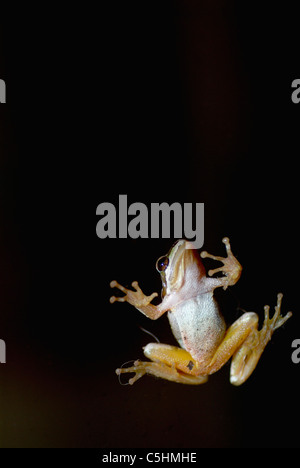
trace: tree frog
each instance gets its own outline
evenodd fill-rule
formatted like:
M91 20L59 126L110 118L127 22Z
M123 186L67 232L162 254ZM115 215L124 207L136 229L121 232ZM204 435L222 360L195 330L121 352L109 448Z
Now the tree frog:
M172 331L180 347L159 343L149 343L144 348L144 354L150 361L135 361L132 367L116 369L116 373L136 373L128 382L132 384L145 374L149 374L178 383L198 385L206 382L209 375L215 373L232 357L230 372L230 382L237 386L243 384L256 367L261 355L275 330L281 326L291 317L292 313L288 312L284 317L280 314L282 294L277 294L277 303L273 317L269 318L269 306L264 306L264 322L262 328L258 330L258 315L253 312L246 312L227 329L217 303L213 295L214 289L221 287L226 288L235 284L241 276L242 267L232 252L228 237L223 238L227 254L225 258L212 255L202 250L201 255L185 240L178 240L166 256L161 257L157 260L156 267L161 276L162 284L162 302L155 306L151 302L158 294L154 293L146 297L135 280L132 284L134 291L121 286L116 280L110 283L111 288L117 288L126 294L122 297L111 296L110 302L128 302L149 318L155 320L167 312ZM222 262L223 266L209 271L207 276L201 258L209 258ZM222 273L222 277L212 277L216 273Z

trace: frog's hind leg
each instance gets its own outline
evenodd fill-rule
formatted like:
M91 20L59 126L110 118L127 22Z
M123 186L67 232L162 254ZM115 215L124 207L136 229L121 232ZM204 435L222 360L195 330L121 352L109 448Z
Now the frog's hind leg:
M277 299L274 316L270 320L269 315L269 306L265 306L265 319L262 329L258 331L258 315L253 312L248 312L244 314L235 322L229 327L223 340L217 349L210 363L206 368L206 373L211 374L217 371L232 357L230 376L230 382L234 385L240 385L245 382L254 370L267 344L270 340L274 331L285 323L291 316L291 311L284 316L280 316L280 311L282 298L282 294L278 294Z
M207 382L207 376L194 375L199 365L197 363L187 351L178 347L159 343L149 343L144 349L144 354L153 362L145 361L135 361L132 367L117 369L116 371L117 375L124 373L135 373L134 377L130 379L128 383L131 385L144 375L148 374L178 383L197 385Z
M277 304L275 307L275 312L272 318L269 317L269 310L270 308L267 304L264 308L264 322L261 330L254 328L247 338L233 356L230 373L230 382L234 385L240 385L246 381L255 368L267 344L270 340L275 330L280 327L292 316L292 312L288 312L285 316L280 315L281 304L283 295L280 292L277 296Z

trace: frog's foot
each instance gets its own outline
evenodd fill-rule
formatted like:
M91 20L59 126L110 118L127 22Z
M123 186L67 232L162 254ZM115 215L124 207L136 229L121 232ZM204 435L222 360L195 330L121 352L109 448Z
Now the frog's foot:
M135 376L129 379L128 384L132 385L147 372L143 365L140 365L141 361L137 360L136 359L133 366L125 368L117 368L115 372L119 376L120 374L127 373L135 373Z
M221 240L225 245L227 254L226 258L209 254L205 251L202 251L200 255L203 258L208 258L222 262L224 266L208 271L208 275L211 276L216 273L221 272L225 275L223 278L219 278L221 287L222 285L225 290L228 286L233 285L239 280L242 271L242 267L231 251L231 248L229 238L226 237Z
M122 297L118 297L112 296L110 298L110 303L119 302L124 302L126 301L137 308L149 305L153 298L157 297L159 295L156 293L154 293L149 296L145 295L140 288L137 281L132 282L132 287L136 290L134 291L130 290L124 287L114 280L115 281L111 281L110 286L112 288L117 288L126 294Z
M271 320L269 317L269 312L270 308L267 304L264 308L264 321L262 329L259 332L259 340L261 344L265 346L271 338L274 331L280 327L292 316L292 312L288 312L284 317L280 313L283 294L279 293L277 296L277 304L275 307L275 312Z
M241 385L251 374L255 368L267 344L270 340L275 330L280 327L292 316L292 312L288 312L285 316L280 315L281 304L283 295L280 292L277 296L277 303L273 317L270 320L269 315L270 308L267 304L264 308L265 314L262 329L259 331L254 327L244 342L234 355L232 361L231 365L230 380L233 385Z
M148 374L171 381L179 383L189 384L196 385L201 384L207 381L207 376L196 376L185 374L177 370L174 366L170 366L160 362L145 362L137 360L132 367L116 369L116 374L119 375L125 373L135 373L135 376L129 379L128 383L132 385L140 378L144 375Z
M145 295L140 288L137 281L132 282L132 286L136 291L129 290L121 285L116 281L112 281L109 285L113 288L115 287L125 293L125 296L121 297L117 297L113 296L110 297L110 303L119 302L124 302L126 301L135 307L141 312L149 318L155 320L161 316L167 310L165 310L159 306L155 306L150 302L159 295L157 293L153 293L149 296Z

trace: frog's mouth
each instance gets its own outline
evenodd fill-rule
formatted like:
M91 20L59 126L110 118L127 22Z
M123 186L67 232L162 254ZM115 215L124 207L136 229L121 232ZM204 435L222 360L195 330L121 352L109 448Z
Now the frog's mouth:
M162 292L162 297L171 292L178 291L184 284L186 273L189 269L191 265L197 263L200 270L204 269L198 251L194 249L191 243L185 240L178 240L170 250L167 256L169 260L168 266L165 269L161 274L163 287Z

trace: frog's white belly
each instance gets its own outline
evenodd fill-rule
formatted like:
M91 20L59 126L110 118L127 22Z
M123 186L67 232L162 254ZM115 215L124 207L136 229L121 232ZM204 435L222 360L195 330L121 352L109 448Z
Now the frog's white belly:
M180 346L190 352L193 358L200 362L208 357L213 355L215 350L222 340L226 328L224 320L219 311L218 306L211 292L189 299L181 303L172 309L168 314L169 321L174 335Z

